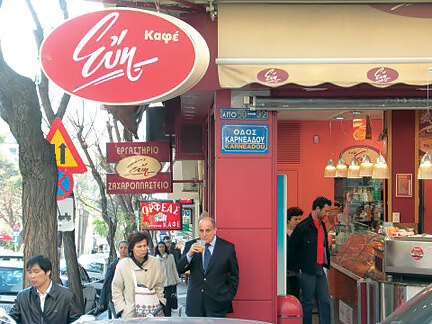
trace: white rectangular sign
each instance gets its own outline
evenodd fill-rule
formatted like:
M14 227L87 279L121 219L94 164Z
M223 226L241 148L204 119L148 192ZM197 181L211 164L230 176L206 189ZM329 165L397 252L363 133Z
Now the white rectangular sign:
M61 231L73 231L75 228L74 219L75 221L75 208L74 199L73 197L69 197L62 200L57 201L58 209L58 230Z

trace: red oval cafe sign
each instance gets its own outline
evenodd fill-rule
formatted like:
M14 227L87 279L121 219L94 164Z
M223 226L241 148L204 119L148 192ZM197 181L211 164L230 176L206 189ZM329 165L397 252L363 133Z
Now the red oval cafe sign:
M193 27L174 17L160 13L124 8L115 8L89 13L69 20L52 31L42 45L40 54L42 67L46 75L66 92L87 99L113 105L146 103L167 100L185 92L196 84L206 72L209 62L209 51L205 40Z

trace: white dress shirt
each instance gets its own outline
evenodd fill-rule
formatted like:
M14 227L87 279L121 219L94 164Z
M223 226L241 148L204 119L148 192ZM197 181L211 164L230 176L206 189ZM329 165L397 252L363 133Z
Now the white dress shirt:
M211 257L212 256L214 249L216 241L217 236L215 235L208 248L210 252ZM186 254L186 257L189 264L190 262L192 258L193 257L189 257L189 254ZM203 260L203 264L204 262L204 257L202 258ZM203 253L203 255L205 251L204 249Z
M40 299L41 309L43 313L44 311L44 305L46 297L50 291L52 287L52 282L50 279L50 284L45 292L46 293L42 293L37 289L36 289Z

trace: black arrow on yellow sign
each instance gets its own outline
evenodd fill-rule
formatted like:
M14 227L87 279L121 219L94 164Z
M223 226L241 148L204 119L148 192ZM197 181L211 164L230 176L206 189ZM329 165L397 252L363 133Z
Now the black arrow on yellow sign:
M63 143L59 146L60 152L60 164L63 164L63 166L66 162L66 154L65 154L67 146Z

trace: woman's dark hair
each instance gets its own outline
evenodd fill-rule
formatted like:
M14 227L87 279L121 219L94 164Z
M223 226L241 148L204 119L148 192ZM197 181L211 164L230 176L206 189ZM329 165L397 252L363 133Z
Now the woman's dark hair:
M169 254L169 250L166 245L165 242L161 241L155 246L155 251L154 255L156 256L158 255L162 256L158 248L160 244L161 245L164 245L165 247L165 251L168 255Z
M292 217L297 216L302 216L303 214L303 210L298 207L292 207L287 210L287 222L289 222L290 221Z
M128 244L129 243L125 240L121 240L123 241L119 241L117 246L118 246L119 248L122 243Z
M35 265L37 264L45 273L49 271L52 273L52 265L49 259L46 257L42 255L37 255L28 260L27 264L26 265L26 269L29 270ZM50 276L51 278L51 273Z
M148 246L151 239L150 236L147 232L137 232L132 234L128 237L128 242L127 240L128 246L128 252L129 256L133 256L133 249L136 243L143 241L141 240L146 240L147 242L147 244Z
M339 201L334 201L334 203L333 204L335 208L342 208L343 207L343 203L342 205Z

